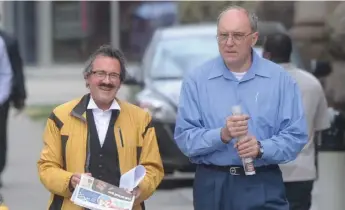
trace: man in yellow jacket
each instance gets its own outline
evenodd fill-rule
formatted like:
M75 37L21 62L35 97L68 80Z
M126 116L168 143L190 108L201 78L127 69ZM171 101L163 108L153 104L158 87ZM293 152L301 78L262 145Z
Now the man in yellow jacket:
M120 176L139 164L146 168L145 178L133 192L136 196L133 210L145 210L144 201L152 195L162 180L164 173L156 137L155 130L151 124L151 116L145 111L138 107L118 99L116 95L125 77L126 72L122 53L108 46L104 46L97 50L91 57L84 71L84 79L90 92L82 97L63 104L55 108L48 119L44 133L44 144L38 164L39 177L45 188L51 192L48 210L81 210L82 208L72 203L70 199L74 189L79 182L81 174L87 174L114 185L119 186Z

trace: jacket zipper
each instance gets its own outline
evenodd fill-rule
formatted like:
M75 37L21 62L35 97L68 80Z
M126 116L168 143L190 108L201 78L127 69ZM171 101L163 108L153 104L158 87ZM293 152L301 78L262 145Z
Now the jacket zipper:
M120 139L122 147L124 147L123 136L122 137L122 132L120 127L118 127L119 131Z

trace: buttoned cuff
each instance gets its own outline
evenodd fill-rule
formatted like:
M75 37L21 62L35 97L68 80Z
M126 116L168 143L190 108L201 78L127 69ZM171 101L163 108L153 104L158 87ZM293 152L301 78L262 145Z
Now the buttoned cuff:
M221 137L221 129L223 128L216 128L218 129L213 129L208 131L204 134L204 138L211 146L217 148L226 145L222 140Z
M274 156L274 147L273 142L268 140L269 141L260 141L261 144L263 149L263 154L261 158L264 160L269 161L271 161L273 156Z

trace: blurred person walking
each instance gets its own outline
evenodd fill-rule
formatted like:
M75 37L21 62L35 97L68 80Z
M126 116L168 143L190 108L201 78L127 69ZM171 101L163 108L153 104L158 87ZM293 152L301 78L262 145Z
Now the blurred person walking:
M319 81L315 76L308 72L298 68L290 62L290 58L292 51L292 40L287 34L274 34L267 36L263 46L263 57L281 65L296 81L301 90L303 103L307 121L309 141L294 161L280 165L283 174L283 178L285 185L287 197L290 204L290 210L309 210L312 203L312 192L314 180L316 179L315 144L315 139L320 131L330 128L330 123L326 98L322 87ZM286 92L291 91L287 89Z
M22 111L25 107L25 101L27 97L25 83L25 76L23 70L23 63L22 58L20 54L18 42L16 38L2 29L0 29L0 37L2 37L6 45L7 51L7 52L12 69L13 74L11 94L9 99L12 106L19 111Z
M73 190L79 182L81 174L87 173L96 178L119 187L120 175L140 164L146 168L146 177L133 192L137 196L133 210L145 210L144 201L150 197L159 185L164 175L163 168L156 137L155 130L151 123L151 117L149 113L138 107L116 98L117 93L126 75L124 58L121 52L108 46L103 46L91 56L84 71L84 79L91 92L81 97L63 104L55 108L48 119L44 133L44 146L38 164L39 176L43 184L51 193L48 209L77 210L83 209L75 205L70 200Z
M3 37L0 35L0 189L3 185L2 181L1 176L5 168L7 152L7 121L9 109L11 92L13 85L13 72L9 58L6 44Z
M257 25L258 19L256 15L241 7L233 6L226 9L220 14L218 19L217 36L220 55L191 72L184 78L180 97L175 130L175 141L181 150L193 163L197 164L193 190L194 210L245 210L254 209L289 210L289 205L286 198L283 180L278 164L285 163L293 160L308 141L307 129L300 91L296 83L282 67L257 55L252 47L256 44L258 37ZM242 158L253 158L256 175L246 175L242 163ZM236 105L241 105L244 114L239 116L232 115L231 108Z

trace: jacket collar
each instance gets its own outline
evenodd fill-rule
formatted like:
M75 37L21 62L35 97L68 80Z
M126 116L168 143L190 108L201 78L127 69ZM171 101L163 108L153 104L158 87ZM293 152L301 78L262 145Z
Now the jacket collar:
M87 122L86 119L86 112L90 99L90 93L88 93L83 96L78 103L72 110L70 114L75 117L83 121L83 122ZM119 110L120 110L121 104L119 100L115 99L117 101Z
M83 96L76 106L72 109L71 114L73 116L83 121L84 122L86 122L86 112L87 108L90 98L90 94L87 94Z

